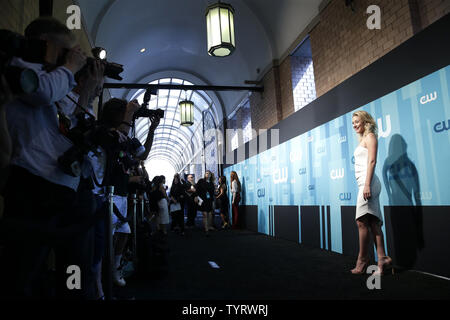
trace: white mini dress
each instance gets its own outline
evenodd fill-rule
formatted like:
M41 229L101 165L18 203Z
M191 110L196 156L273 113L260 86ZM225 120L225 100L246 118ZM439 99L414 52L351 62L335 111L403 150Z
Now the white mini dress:
M360 145L359 144L354 153L355 163L355 176L357 181L358 187L358 192L356 208L356 213L355 220L358 219L367 214L371 214L379 219L381 225L383 224L383 220L380 208L379 200L379 196L381 191L381 183L377 175L374 173L372 178L371 185L371 198L367 200L364 200L363 192L367 173L368 155L368 149Z

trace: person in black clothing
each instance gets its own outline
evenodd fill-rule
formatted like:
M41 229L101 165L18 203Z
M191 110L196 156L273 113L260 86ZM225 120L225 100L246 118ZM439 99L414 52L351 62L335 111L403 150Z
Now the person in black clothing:
M170 192L170 205L169 205L172 218L171 231L178 227L182 235L184 235L184 213L183 209L184 205L183 206L184 200L184 189L180 179L180 177L178 173L174 175L174 177Z
M196 195L196 190L195 186L194 177L191 173L187 177L187 181L185 185L185 195L186 193L185 201L185 205L187 208L187 220L186 227L190 228L194 227L195 223L195 219L197 214L197 204L194 200L197 194Z
M197 190L197 195L196 199L199 206L199 210L202 211L203 217L203 223L205 231L206 236L209 236L209 230L216 230L211 227L212 217L214 194L215 189L214 186L214 181L212 181L213 176L211 172L207 170L204 177L199 180L194 188Z
M226 178L225 176L221 176L220 178L219 176L219 183L218 194L216 197L217 203L219 207L222 220L222 229L228 228L229 226L229 204L227 192Z

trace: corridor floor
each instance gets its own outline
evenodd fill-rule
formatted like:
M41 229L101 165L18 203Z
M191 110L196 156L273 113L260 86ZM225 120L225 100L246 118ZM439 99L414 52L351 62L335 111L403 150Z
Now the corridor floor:
M134 296L136 300L277 300L340 299L450 299L450 281L411 271L397 271L395 275L384 276L381 280L381 290L368 290L366 283L369 275L353 275L348 271L354 267L354 258L322 250L248 231L238 230L212 231L210 237L206 237L199 227L192 229L187 229L185 237L175 233L169 233L169 264L165 272L158 272L148 279L130 277L127 286L118 290L120 294ZM220 268L213 268L208 261L216 263Z

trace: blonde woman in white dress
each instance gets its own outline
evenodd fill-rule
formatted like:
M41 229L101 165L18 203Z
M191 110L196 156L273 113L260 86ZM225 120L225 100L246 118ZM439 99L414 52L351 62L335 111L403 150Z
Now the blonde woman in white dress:
M375 173L378 145L376 124L372 116L366 112L361 110L355 112L352 117L352 124L355 131L359 138L359 144L355 150L354 154L355 160L355 174L358 185L358 193L355 219L358 227L359 235L359 246L360 248L357 262L355 268L350 271L354 274L364 274L369 263L368 253L370 249L369 245L370 229L377 250L378 262L378 269L375 274L383 274L388 269L392 269L392 259L386 255L385 250L383 233L381 228L383 221L379 203L379 197L381 190L381 184L379 179Z

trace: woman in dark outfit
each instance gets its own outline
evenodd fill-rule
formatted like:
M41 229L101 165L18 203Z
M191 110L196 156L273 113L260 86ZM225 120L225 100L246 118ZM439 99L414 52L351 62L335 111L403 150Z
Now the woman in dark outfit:
M211 230L210 222L212 219L213 204L215 187L214 189L214 183L212 180L212 173L208 170L206 170L204 178L200 179L195 187L197 191L197 202L199 205L199 209L203 215L203 222L206 236L209 236L209 230Z
M172 217L172 221L171 230L173 230L178 226L182 235L184 234L184 215L183 208L184 192L184 188L182 184L180 179L179 174L175 174L172 184L170 192L170 205ZM172 211L172 207L177 206L179 203L179 210Z
M227 193L226 177L222 175L219 179L219 185L218 194L216 198L219 206L221 218L222 218L222 229L229 227L228 221L229 217L228 215L229 209L229 203Z

